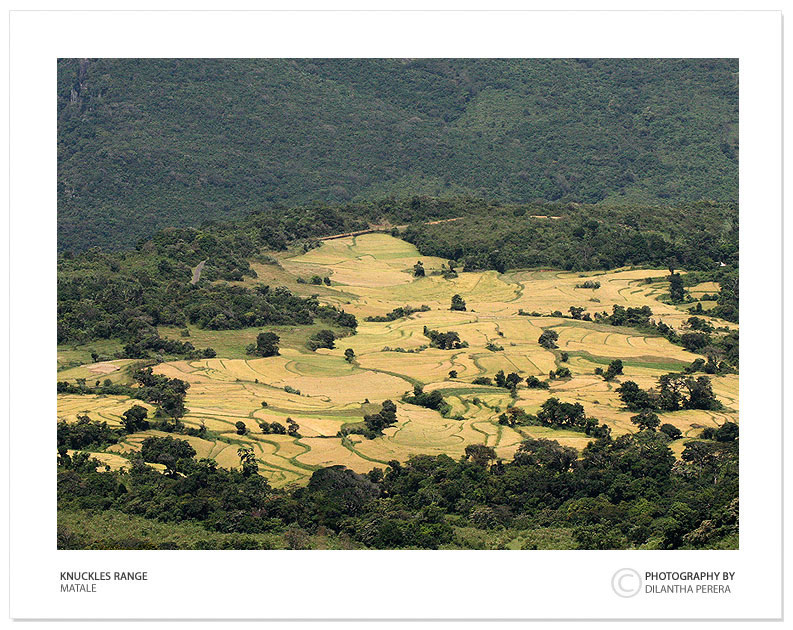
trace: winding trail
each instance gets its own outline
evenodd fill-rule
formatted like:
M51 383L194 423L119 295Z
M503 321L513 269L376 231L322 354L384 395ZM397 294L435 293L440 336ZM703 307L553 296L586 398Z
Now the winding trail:
M200 279L201 274L204 267L208 259L205 259L198 264L192 271L192 276L190 284L196 284Z
M360 235L382 231L385 229L395 227L398 229L405 229L409 226L407 224L403 225L393 226L387 225L375 226L362 230L320 237L316 240L320 241L324 241L348 237L355 237ZM464 217L455 217L457 218L444 219L424 222L424 225L432 225L460 220Z

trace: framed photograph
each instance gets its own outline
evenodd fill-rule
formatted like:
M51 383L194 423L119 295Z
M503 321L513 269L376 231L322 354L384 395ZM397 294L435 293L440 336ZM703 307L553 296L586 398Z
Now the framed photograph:
M10 16L10 327L9 346L10 602L14 619L417 620L774 620L782 616L781 202L782 14L774 11L13 11Z

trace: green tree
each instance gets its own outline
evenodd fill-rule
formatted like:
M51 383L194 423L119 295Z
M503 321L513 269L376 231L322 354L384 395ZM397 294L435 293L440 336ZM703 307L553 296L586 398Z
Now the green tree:
M455 311L466 311L466 304L462 297L458 294L454 294L451 299L451 305L450 310Z
M720 442L731 442L737 440L739 435L739 428L737 424L729 421L727 421L718 428L715 433L715 439Z
M552 329L548 329L544 330L538 339L538 343L543 347L547 349L553 349L557 348L556 341L558 341L558 333Z
M678 428L673 425L668 423L665 423L660 426L659 431L665 434L672 440L676 440L682 438L682 432Z
M637 415L631 417L631 422L637 426L641 430L647 430L654 431L660 424L660 420L658 416L649 409L643 410Z
M609 381L613 380L615 376L619 375L623 373L623 362L619 359L611 361L611 362L603 375L604 380Z
M258 464L255 457L253 448L243 446L238 448L237 453L241 463L242 473L244 477L250 477L258 472Z
M685 297L685 291L682 278L679 273L673 273L669 276L670 288L670 298L673 303L679 303L683 301Z
M480 466L487 466L489 462L496 458L496 454L494 449L483 444L470 444L465 447L465 458L471 460L476 464Z
M256 345L254 353L262 357L267 357L279 355L279 346L280 338L274 332L262 332L257 335Z
M335 346L334 342L336 338L335 334L332 330L326 329L322 329L309 338L307 345L313 352L319 348L324 348L333 349Z
M148 430L149 424L146 420L148 413L147 409L145 407L136 404L122 414L125 433L134 433L140 430Z

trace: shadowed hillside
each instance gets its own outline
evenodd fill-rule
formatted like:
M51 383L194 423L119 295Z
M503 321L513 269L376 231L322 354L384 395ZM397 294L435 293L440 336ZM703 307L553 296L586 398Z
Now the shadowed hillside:
M165 226L190 226L244 215L253 210L320 201L334 203L415 195L470 196L505 202L551 201L669 204L706 198L721 201L737 201L738 65L727 60L63 60L58 62L59 248L77 250L93 246L123 250Z

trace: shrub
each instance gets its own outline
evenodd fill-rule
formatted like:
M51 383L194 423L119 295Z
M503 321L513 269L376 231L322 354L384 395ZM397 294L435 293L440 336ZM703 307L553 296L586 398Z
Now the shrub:
M548 329L543 331L543 332L538 339L538 343L543 347L547 349L553 349L557 348L556 341L558 341L558 333L552 329Z
M335 334L330 329L323 329L311 336L307 343L308 348L313 351L315 351L320 348L332 349L335 347L334 343L336 338Z
M668 423L665 423L660 426L659 431L665 434L672 440L676 440L682 438L682 432L676 427Z

